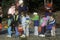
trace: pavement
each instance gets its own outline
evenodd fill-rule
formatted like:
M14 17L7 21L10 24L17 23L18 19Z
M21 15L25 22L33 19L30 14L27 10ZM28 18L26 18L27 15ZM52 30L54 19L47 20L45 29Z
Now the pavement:
M6 37L6 33L5 35L0 35L0 40L60 40L60 36L50 37L40 37L32 35L29 37L22 38L18 37L17 38L14 36L13 36L10 38Z
M54 37L48 36L44 37L34 36L32 31L32 34L28 37L23 38L19 37L15 37L14 33L13 36L10 38L7 37L7 30L1 31L0 32L0 40L60 40L60 28L57 28L56 31L56 36Z

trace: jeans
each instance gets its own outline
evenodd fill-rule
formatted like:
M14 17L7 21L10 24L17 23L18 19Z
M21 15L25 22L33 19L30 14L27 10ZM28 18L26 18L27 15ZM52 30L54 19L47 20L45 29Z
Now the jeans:
M18 28L19 27L15 27L15 35L18 36L19 35ZM8 27L8 35L11 35L12 33L11 28L12 30L12 27Z
M11 35L12 34L11 27L8 27L8 35Z
M18 28L19 27L15 27L15 35L18 36L19 35Z

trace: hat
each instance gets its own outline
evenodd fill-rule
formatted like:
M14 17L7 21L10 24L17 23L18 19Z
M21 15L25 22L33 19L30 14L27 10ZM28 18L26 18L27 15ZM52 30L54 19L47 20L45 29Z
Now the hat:
M34 11L33 15L37 15L39 13L35 12Z
M19 4L22 4L23 2L23 0L19 0Z

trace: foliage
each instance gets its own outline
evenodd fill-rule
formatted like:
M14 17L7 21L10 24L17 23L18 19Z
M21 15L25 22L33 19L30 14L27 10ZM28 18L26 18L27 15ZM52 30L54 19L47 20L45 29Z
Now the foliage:
M15 0L2 0L1 5L2 3L3 12L4 16L6 16L8 9L11 5L13 3L15 3Z

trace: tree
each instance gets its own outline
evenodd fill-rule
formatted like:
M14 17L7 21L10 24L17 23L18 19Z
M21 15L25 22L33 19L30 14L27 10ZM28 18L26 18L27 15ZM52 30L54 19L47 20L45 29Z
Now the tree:
M15 0L2 0L1 4L3 9L3 13L5 17L6 16L8 9L11 5L13 3L15 3Z

